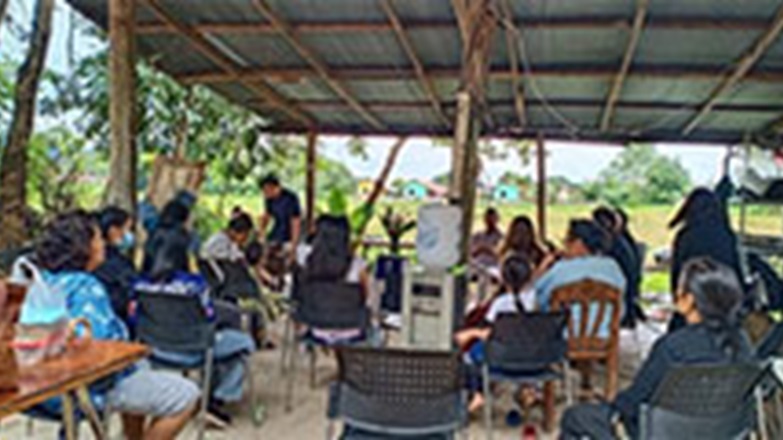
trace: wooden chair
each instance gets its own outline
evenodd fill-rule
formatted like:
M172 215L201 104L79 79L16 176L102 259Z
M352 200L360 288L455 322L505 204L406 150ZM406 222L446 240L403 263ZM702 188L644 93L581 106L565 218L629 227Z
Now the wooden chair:
M570 315L568 322L568 359L580 367L583 385L589 383L592 365L596 362L605 363L607 372L605 395L607 400L613 399L617 391L619 367L619 335L621 292L614 287L598 281L586 280L559 288L553 293L550 305L552 311L568 311ZM600 331L609 313L609 335L602 335ZM596 310L595 319L590 326L591 311ZM577 320L574 316L574 310L578 307L580 312Z

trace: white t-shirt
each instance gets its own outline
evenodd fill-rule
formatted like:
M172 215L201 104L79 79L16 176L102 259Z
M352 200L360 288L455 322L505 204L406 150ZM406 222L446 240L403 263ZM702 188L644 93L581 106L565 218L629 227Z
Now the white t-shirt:
M510 314L519 313L516 300L513 294L509 293L504 293L494 299L485 317L486 321L493 324L496 321L497 317L503 314ZM518 294L519 301L527 312L535 310L536 300L535 290L530 288Z

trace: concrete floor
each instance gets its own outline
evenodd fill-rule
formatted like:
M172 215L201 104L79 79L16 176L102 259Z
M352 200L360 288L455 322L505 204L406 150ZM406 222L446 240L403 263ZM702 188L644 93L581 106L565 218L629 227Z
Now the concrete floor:
M297 440L324 439L327 427L325 415L328 382L337 373L333 357L321 355L317 364L318 383L315 389L310 388L305 359L302 358L295 383L294 411L286 413L284 409L285 381L280 372L280 350L257 353L252 359L258 393L266 408L265 422L259 427L253 426L247 404L235 408L234 426L224 431L209 431L206 438L218 440L262 439L279 440L286 439ZM621 335L621 366L620 383L626 385L638 367L639 362L661 330L643 325L636 333L624 331ZM0 427L0 440L47 439L56 439L57 424L36 421L32 433L27 432L27 418L15 417L3 421ZM517 439L521 436L519 428L507 428L504 422L505 413L511 406L510 393L505 392L496 404L494 439ZM471 422L467 436L471 439L481 439L485 438L482 421L478 419ZM112 426L112 439L122 439L116 417ZM544 434L539 427L539 439L556 439L555 433ZM185 439L196 438L191 426L181 437ZM82 428L82 439L92 438L85 424ZM533 411L532 422L540 421L540 411ZM603 381L599 371L596 377L596 386L602 386ZM562 414L564 404L561 400L557 413Z

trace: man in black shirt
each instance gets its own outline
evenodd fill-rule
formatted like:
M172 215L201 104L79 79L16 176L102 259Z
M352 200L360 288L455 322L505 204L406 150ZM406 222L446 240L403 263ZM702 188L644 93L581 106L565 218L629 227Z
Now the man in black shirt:
M261 187L265 200L265 212L261 218L260 225L260 230L263 235L272 220L272 226L266 237L266 242L284 245L288 245L288 250L292 252L299 241L301 228L301 210L299 200L296 194L282 186L276 176L271 175L264 178L261 182Z

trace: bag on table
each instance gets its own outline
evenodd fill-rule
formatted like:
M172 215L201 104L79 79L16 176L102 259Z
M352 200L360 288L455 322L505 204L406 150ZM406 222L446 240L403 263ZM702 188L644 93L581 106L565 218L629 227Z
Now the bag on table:
M65 296L58 292L45 282L39 269L26 258L21 258L14 264L14 282L27 286L27 293L23 302L14 340L12 344L19 365L24 366L32 365L60 354L65 350L69 332L69 319Z

